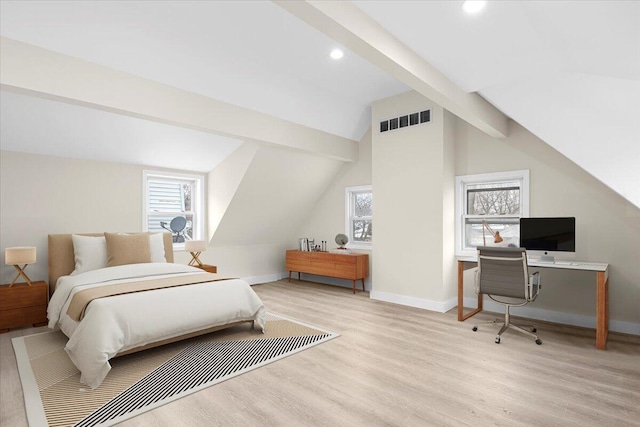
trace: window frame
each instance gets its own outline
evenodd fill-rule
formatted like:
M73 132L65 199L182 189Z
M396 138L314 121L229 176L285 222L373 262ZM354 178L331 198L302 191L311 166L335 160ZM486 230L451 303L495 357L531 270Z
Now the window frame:
M466 237L466 231L465 224L467 218L471 219L478 218L497 218L501 217L510 218L514 218L529 217L529 197L530 193L529 188L530 184L529 175L529 170L517 170L513 171L456 176L455 193L455 241L456 239L455 252L456 256L475 256L477 251L475 248L465 247ZM520 185L520 211L519 215L466 215L468 199L467 192L469 185L503 183L501 182L519 181Z
M371 193L373 199L373 194L372 185L363 185L361 186L350 186L345 188L345 233L349 239L347 246L347 248L372 250L373 236L372 234L370 242L355 242L353 235L353 219L370 220L373 224L373 215L369 216L361 216L357 217L353 215L354 197L356 194L367 193Z
M192 193L192 210L183 214L188 215L193 215L193 221L192 223L194 240L203 240L205 235L204 224L204 208L205 204L204 195L204 175L189 174L173 172L152 170L143 170L142 178L143 182L143 192L142 231L148 231L149 206L148 189L148 183L150 179L161 179L171 181L192 181L194 186ZM173 250L184 250L184 243L173 243ZM153 212L158 214L164 212ZM172 214L176 212L166 212Z

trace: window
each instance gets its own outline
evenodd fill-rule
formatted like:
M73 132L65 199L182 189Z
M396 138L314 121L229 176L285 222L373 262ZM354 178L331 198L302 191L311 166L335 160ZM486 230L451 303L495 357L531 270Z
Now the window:
M497 245L519 247L519 218L529 216L529 170L462 176L456 177L456 255L468 255L475 254L476 248L486 242L487 246ZM489 230L484 227L483 222L492 230L499 233L503 240L499 244L494 242L494 237Z
M171 232L173 236L174 249L182 248L185 240L198 240L204 238L203 219L204 193L203 184L204 176L179 174L166 172L143 171L143 195L144 199L143 222L143 230L153 232Z
M358 187L347 187L345 192L346 222L345 227L347 236L349 237L348 247L370 249L372 242L373 197L371 186L360 186Z

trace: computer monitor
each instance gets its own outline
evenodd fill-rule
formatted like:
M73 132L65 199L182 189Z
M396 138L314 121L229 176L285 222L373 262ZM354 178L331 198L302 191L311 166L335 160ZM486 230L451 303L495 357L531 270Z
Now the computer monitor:
M555 258L553 252L575 252L575 217L549 217L545 218L520 218L520 246L530 251L542 251L544 254L540 257L540 261L554 262Z

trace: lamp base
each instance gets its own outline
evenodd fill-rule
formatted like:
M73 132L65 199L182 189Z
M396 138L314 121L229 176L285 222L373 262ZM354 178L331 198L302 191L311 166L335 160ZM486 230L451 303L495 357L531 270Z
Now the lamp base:
M14 268L19 271L18 272L15 277L11 282L9 286L10 287L14 285L17 279L21 276L25 279L27 284L30 286L33 285L31 281L24 271L24 270L28 264L25 264L22 268L18 265L14 265Z
M190 252L191 256L192 254L192 258L190 261L188 265L191 266L197 266L201 267L204 265L199 259L199 254L200 256L201 252Z

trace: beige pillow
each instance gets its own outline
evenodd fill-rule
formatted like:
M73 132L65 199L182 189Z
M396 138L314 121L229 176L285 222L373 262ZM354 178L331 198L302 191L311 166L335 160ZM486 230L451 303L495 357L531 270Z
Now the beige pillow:
M108 266L114 266L141 263L151 263L150 239L148 234L133 234L105 233L105 237L107 245Z

